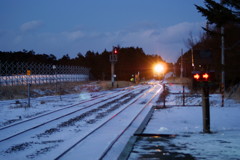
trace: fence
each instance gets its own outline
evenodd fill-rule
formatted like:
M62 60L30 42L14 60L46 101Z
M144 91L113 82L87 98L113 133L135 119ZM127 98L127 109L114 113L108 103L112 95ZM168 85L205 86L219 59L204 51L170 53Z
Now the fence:
M201 106L202 102L201 94L197 93L191 93L189 89L186 88L187 84L179 83L164 83L163 86L163 92L161 100L163 104L164 108L166 106ZM169 91L171 90L172 92ZM169 94L169 98L168 96Z
M66 66L60 65L42 64L31 63L17 62L1 62L0 60L0 86L12 86L17 85L36 84L52 83L61 82L67 82L84 81L89 80L89 68L82 67L76 66ZM29 71L30 75L26 75L28 70Z

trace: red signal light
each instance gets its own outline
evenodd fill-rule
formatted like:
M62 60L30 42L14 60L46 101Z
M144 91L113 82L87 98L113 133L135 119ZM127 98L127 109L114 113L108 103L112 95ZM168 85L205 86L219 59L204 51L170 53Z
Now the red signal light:
M209 77L209 74L205 73L202 75L202 76L205 81L207 81Z
M194 74L193 77L194 79L199 80L200 79L200 75L198 74Z
M114 47L113 53L116 54L118 54L118 48L116 47Z

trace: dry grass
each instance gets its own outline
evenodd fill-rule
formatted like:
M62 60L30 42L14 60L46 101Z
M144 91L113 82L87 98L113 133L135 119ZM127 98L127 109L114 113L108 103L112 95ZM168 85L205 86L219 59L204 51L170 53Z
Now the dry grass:
M189 78L184 78L172 77L166 80L168 81L166 82L171 83L183 83L187 84L188 88L192 88L192 80ZM227 93L227 97L228 95L230 99L231 98L234 99L240 102L240 84L237 89L235 89L233 93L232 92L230 96L228 94L230 93ZM213 88L212 92L215 93L218 88L216 89L217 88Z
M121 88L129 86L134 85L132 82L124 81L118 81L114 83L114 88ZM100 81L98 82L101 87L103 90L107 90L112 89L112 82L110 81Z
M233 95L233 99L238 100L236 101L240 102L240 90L238 91Z
M112 89L112 83L109 81L98 81L96 82L69 82L53 84L33 85L31 87L31 97L36 97L54 95L62 95L67 94L78 93L84 90L84 91L88 90L87 91L91 92L103 90L108 90ZM17 99L27 98L27 93L28 89L27 86L0 86L0 100ZM115 82L114 88L119 88L126 87L132 85L132 83L131 82L121 81L117 81L119 82Z
M192 80L189 78L184 78L174 77L170 77L172 78L168 78L167 81L169 83L176 83L183 84L189 88L190 90L192 87Z
M7 99L18 99L25 98L27 95L27 86L15 86L11 87L7 86L1 86L0 89L0 100Z
M192 81L190 78L182 78L176 77L172 77L167 79L168 83L185 83L189 84L193 82Z
M240 102L240 85L236 88L233 90L233 93L230 94L230 95L228 95L229 96L229 98L235 99L236 100ZM229 93L228 93L229 94Z

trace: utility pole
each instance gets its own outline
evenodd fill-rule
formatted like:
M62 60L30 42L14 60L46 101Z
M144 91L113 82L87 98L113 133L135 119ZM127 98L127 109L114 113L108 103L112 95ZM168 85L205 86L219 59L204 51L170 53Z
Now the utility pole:
M221 78L221 84L222 100L222 108L224 105L224 101L225 85L225 55L224 50L225 52L224 41L224 26L221 26L221 71L222 69ZM221 0L221 4L223 5L223 0Z
M224 101L225 85L225 62L224 47L224 28L222 25L221 30L221 67L222 71L221 78L221 84L222 100L222 107L224 107Z
M180 78L183 78L183 49L181 49L181 71L180 69L181 73Z
M31 72L31 70L27 70L27 79L28 93L28 107L29 109L31 105L30 102L30 95L31 97L30 93L30 89L31 85L30 80L31 76L30 78Z
M191 54L192 58L191 56L192 62L192 67L194 71L195 69L194 58L193 47L191 50Z

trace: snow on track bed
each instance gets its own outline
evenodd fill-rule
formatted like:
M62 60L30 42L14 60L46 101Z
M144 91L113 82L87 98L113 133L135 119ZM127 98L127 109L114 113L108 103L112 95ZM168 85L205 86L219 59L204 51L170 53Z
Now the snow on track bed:
M127 143L128 139L134 132L135 127L130 129L131 125L137 120L139 124L139 118L141 123L143 116L140 115L146 107L148 111L152 107L151 103L158 93L160 92L161 88L160 86L155 86L155 87L141 95L131 103L127 105L120 111L111 117L100 126L95 129L85 137L79 140L78 143L73 146L75 148L70 148L63 154L56 158L59 159L70 159L72 160L81 158L90 159L117 159L121 151L118 146L118 153L116 154L116 148L114 148L114 144L119 145L120 141L122 149L126 143ZM123 136L129 129L131 134L127 133L127 138ZM125 138L125 142L123 141L122 136ZM115 152L115 153L110 152Z
M1 108L0 109L0 117L3 119L0 119L0 130L32 120L43 116L46 115L63 110L74 107L74 106L89 102L103 97L107 97L110 95L116 95L120 94L125 91L131 90L139 88L138 86L136 87L130 86L132 87L128 87L111 91L101 92L93 92L91 93L87 92L83 92L78 95L79 94L65 95L61 96L62 101L58 101L60 100L58 96L47 96L43 97L35 98L31 100L31 106L30 108L26 108L26 104L25 99L19 100L14 100L0 101ZM22 109L24 108L25 110Z
M104 103L108 102L109 100L121 97L125 95L127 96L132 92L136 90L138 90L138 87L134 90L124 91L119 93L119 92L112 93L111 95L107 94L101 95L91 99L69 106L43 114L40 115L14 124L0 128L0 142L4 141L11 138L28 131L39 127L47 124L53 121L57 120L66 116L75 114L75 113L79 114L79 111L81 111L90 107L95 106L103 102ZM105 96L109 96L106 99Z
M111 95L106 96L107 100L105 102L94 104L94 108L77 113L70 116L66 116L59 121L59 120L52 122L22 134L4 141L0 142L0 159L19 159L17 158L26 159L52 159L56 157L66 149L66 146L72 145L78 139L89 132L92 128L96 128L99 124L101 122L110 117L121 109L125 104L127 105L143 92L145 90L150 87L149 85L139 87L137 90L132 90L131 93L125 94L123 96L119 96L112 100L110 99ZM91 103L97 103L96 102L88 102ZM1 133L4 131L2 129Z

